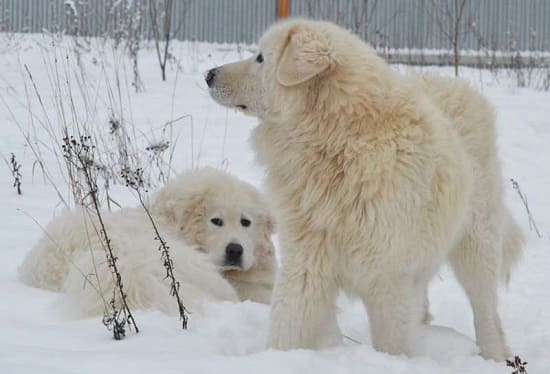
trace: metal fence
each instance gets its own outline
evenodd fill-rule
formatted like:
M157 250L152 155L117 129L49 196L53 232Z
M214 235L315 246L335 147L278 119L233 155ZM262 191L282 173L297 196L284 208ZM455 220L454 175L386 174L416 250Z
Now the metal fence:
M334 21L354 31L379 48L412 49L451 49L450 37L454 14L454 0L291 0L290 14ZM144 37L151 37L151 29L147 9L147 0L0 0L0 32L24 32L61 31L93 36L112 35L120 28L121 21L130 8L142 5L140 31ZM550 51L550 0L467 0L465 6L459 32L461 48L474 50L487 49L505 51ZM171 15L176 39L226 43L239 42L253 44L267 26L277 20L277 0L174 0L174 8Z
M380 1L370 0L356 1L338 0L328 1L292 0L292 14L312 15L316 18L334 21L351 29L376 46L400 49L450 49L455 17L455 2L460 0L388 0ZM460 44L463 49L478 50L484 48L495 50L526 50L550 51L550 0L466 0L458 31Z

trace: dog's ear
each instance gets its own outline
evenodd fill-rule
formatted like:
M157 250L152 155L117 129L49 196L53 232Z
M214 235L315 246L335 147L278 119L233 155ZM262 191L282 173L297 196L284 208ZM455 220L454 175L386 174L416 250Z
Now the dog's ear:
M202 192L194 194L185 200L182 207L181 218L178 223L179 224L179 228L182 232L185 239L193 244L201 244L203 233L204 217L206 213L206 193Z
M290 30L289 34L276 70L276 74L277 80L281 85L289 87L300 84L309 80L328 69L332 64L329 51L329 44L324 35L314 32L299 26Z
M161 190L156 197L153 203L153 212L162 217L170 224L176 227L181 231L184 238L191 244L200 244L203 227L203 219L206 212L206 193L203 191L195 191L187 195L182 196L177 190L176 186L170 185Z
M264 232L267 237L271 237L271 235L273 235L275 231L275 220L273 216L268 213L264 215Z
M262 228L261 239L260 251L262 255L269 257L274 257L274 246L271 237L275 231L275 219L270 213L266 213L261 215Z
M152 205L152 210L154 214L159 216L166 220L169 224L175 224L177 220L177 206L181 205L176 196L171 195L172 190L171 186L166 186L158 192L154 198Z

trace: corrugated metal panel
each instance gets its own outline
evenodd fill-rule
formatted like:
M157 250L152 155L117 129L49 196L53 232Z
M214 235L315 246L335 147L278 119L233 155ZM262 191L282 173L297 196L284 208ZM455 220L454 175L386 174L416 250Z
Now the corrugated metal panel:
M447 49L451 47L449 37L444 35L452 30L451 21L455 1L461 0L291 0L291 15L308 17L336 22L358 34L378 47ZM79 12L74 18L64 0L0 0L0 30L12 32L39 32L43 30L73 32L83 35L114 35L121 32L129 13L140 6L143 12L141 30L144 37L151 38L152 34L149 13L145 10L149 0L72 0ZM461 28L461 45L463 49L538 50L550 50L550 0L467 0ZM226 43L233 42L254 43L264 29L276 20L277 0L174 0L174 7L171 17L177 39L183 39Z
M342 8L338 0L293 0L291 14L336 22L359 34L376 46L382 45L394 48L416 48L451 49L450 36L452 29L452 21L455 11L454 0L350 0L346 2L347 8ZM466 0L460 31L460 43L463 49L494 48L504 50L516 48L520 50L550 50L550 0ZM346 14L338 14L342 9L346 9ZM364 11L374 14L363 15ZM366 20L368 25L361 25Z

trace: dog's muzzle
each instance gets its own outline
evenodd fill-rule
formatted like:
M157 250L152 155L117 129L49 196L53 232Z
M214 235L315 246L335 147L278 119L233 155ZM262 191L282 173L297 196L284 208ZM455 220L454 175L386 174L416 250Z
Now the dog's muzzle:
M205 80L209 88L210 87L211 87L214 81L218 71L218 68L214 68L210 70L209 70L206 75Z
M230 243L226 246L225 261L225 266L233 266L240 267L242 266L242 262L243 248L241 244L235 243Z

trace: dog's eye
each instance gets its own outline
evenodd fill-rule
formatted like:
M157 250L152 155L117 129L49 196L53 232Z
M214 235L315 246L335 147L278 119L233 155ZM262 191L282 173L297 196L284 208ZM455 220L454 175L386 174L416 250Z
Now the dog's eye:
M223 220L219 218L213 218L209 221L211 221L211 223L217 226L223 226Z
M240 221L242 226L247 227L249 227L251 225L251 221L249 219L243 218Z
M262 63L264 60L263 56L260 52L260 54L257 55L259 56L257 56L255 61L259 63Z

